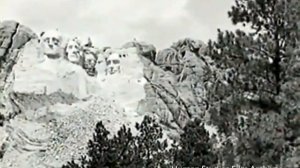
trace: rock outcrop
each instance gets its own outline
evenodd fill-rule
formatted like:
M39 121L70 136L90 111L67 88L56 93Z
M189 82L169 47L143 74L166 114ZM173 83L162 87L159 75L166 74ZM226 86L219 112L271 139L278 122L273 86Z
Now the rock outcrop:
M113 135L124 124L130 127L134 121L138 121L142 119L134 116L126 116L120 107L116 109L117 105L110 101L99 97L95 97L87 101L75 103L71 105L61 104L57 104L46 107L42 107L34 111L32 110L27 113L18 116L4 127L7 134L4 145L5 151L1 162L0 163L0 168L33 168L60 167L73 158L80 158L80 156L86 153L86 147L88 140L92 137L96 123L101 120L112 134Z
M96 82L97 77L89 77L83 68L68 61L63 59L53 59L45 57L43 50L40 46L40 41L32 31L16 22L3 22L0 27L2 39L1 40L1 74L0 82L1 96L1 112L6 120L3 124L1 117L0 138L0 168L6 168L59 167L73 158L79 158L81 154L86 153L86 146L89 139L91 139L96 123L102 120L106 127L114 135L123 124L131 127L134 132L134 124L141 121L143 117L134 112L134 108L125 108L121 106L133 106L138 103L138 99L133 101L127 97L123 95L124 88L120 90L121 96L115 97L104 97L111 92L106 92L105 89L112 89L109 82L114 82L117 88L118 81L116 77L111 76L106 85L102 85ZM136 72L136 68L124 69L124 72L135 70L136 74L142 73L142 65L140 70ZM132 89L140 93L143 87L141 86L137 89L133 87L125 93L129 93ZM140 85L134 78L130 83ZM131 78L125 76L126 80L122 81L127 85L127 80ZM130 64L138 61L135 57ZM121 100L126 104L119 103Z
M145 87L146 97L143 103L143 111L158 115L161 122L169 125L174 128L183 128L185 123L196 116L200 116L203 117L208 106L207 102L205 102L205 85L209 84L205 80L205 78L212 69L213 64L209 58L204 55L204 51L206 47L203 42L190 39L187 38L174 43L170 48L164 49L158 52L154 61L153 62L148 59L144 59L143 61L145 65L144 76L147 81Z
M0 23L0 94L0 113L6 118L13 114L11 103L11 98L9 98L13 75L11 73L13 69L13 66L17 63L19 58L20 58L21 52L25 45L31 40L37 37L35 33L34 33L28 28L24 26L17 22L11 21L5 21Z
M37 37L30 29L24 26L17 22L11 21L0 22L0 158L2 158L4 154L5 150L3 144L6 134L2 127L4 125L4 121L13 118L18 112L19 114L19 109L13 104L12 91L11 93L12 88L13 78L12 71L14 66L18 61L21 55L21 52L26 44L32 39Z
M203 54L206 47L203 42L190 39L184 39L175 43L169 48L157 52L153 45L135 41L127 43L121 48L115 49L108 47L96 51L95 59L89 61L87 53L85 63L93 63L93 70L98 72L89 76L82 67L69 61L63 56L58 54L54 59L43 52L43 47L39 47L46 39L41 40L29 29L15 22L9 21L0 24L1 45L0 60L0 104L0 112L6 120L3 124L0 117L0 168L36 168L59 167L73 158L78 158L86 152L86 146L88 141L92 136L96 123L102 120L109 131L113 134L124 124L132 128L133 133L135 123L141 121L144 115L150 114L159 120L169 137L178 136L178 132L183 128L186 122L196 117L203 117L207 108L205 88L209 84L206 78L213 69L213 62ZM109 68L119 70L114 73L108 73ZM90 42L85 47L93 47ZM57 48L66 47L57 45L54 39Z
M154 45L150 44L149 44L145 42L131 41L133 42L129 42L123 45L122 48L130 48L134 47L138 49L139 54L147 58L153 62L155 61L156 53L157 55L156 47Z

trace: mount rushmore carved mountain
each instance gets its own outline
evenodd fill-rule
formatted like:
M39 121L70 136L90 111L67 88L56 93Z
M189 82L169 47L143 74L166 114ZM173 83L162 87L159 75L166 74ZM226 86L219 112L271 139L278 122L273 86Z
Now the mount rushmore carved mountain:
M0 139L1 152L0 167L5 168L18 167L23 168L30 167L59 167L65 162L77 157L86 152L85 146L92 134L96 123L101 120L112 133L116 133L117 129L124 124L134 129L135 122L140 122L145 115L150 115L157 119L164 129L164 137L170 140L177 137L179 133L186 123L196 117L200 117L204 120L209 118L208 107L206 100L206 88L212 84L206 78L208 74L216 74L216 78L225 85L230 78L230 72L223 72L217 69L210 57L205 56L206 43L188 38L180 40L168 48L157 51L154 45L134 40L127 43L118 48L94 46L90 38L86 44L76 37L66 37L57 30L52 30L36 33L16 21L2 21L0 25L0 43L1 47L0 54L0 112L1 116ZM216 133L216 128L208 124L204 126L211 134Z

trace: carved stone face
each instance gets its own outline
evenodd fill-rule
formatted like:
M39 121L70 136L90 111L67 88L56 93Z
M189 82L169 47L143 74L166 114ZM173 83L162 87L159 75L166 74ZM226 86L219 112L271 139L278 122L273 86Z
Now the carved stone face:
M71 62L76 64L80 64L82 59L82 52L80 44L78 40L76 39L74 39L69 41L66 47L66 53L67 59Z
M97 61L97 57L94 55L96 54L90 51L85 51L84 56L84 60L83 67L89 76L96 76L97 74L96 65Z
M84 56L84 69L90 69L95 68L96 63L96 59L93 53L91 52L86 52Z
M49 31L41 33L41 41L42 49L45 55L49 58L55 59L61 57L62 45L62 37L58 31Z
M106 61L106 74L111 74L111 75L116 73L119 72L120 74L121 70L120 64L121 62L120 57L118 53L114 53L110 55L109 55Z

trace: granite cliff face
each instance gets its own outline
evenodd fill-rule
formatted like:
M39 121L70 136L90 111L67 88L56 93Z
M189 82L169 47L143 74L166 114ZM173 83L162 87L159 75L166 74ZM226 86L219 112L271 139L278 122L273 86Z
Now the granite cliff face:
M14 66L18 61L19 57L20 59L21 52L26 44L32 39L37 37L31 30L16 22L12 21L6 21L0 23L0 47L1 45L0 52L0 112L1 118L0 120L1 126L5 125L5 120L9 120L20 112L18 108L14 103L14 99L12 97L12 92L11 94L13 79L12 71ZM0 144L1 146L0 151L0 155L2 158L5 150L3 144L5 138L6 132L0 127Z
M206 84L204 80L205 75L211 71L212 62L200 51L205 49L204 43L189 39L183 39L174 44L169 48L158 51L155 60L151 61L146 60L144 61L146 65L144 73L148 83L145 86L146 95L145 102L146 106L145 111L149 111L157 114L163 123L173 125L173 127L182 128L187 121L197 116L203 118L206 109L208 105L205 101L205 86Z
M0 23L0 40L1 44L0 53L0 91L1 95L0 98L1 102L0 107L0 113L6 117L13 114L12 108L10 104L11 99L9 97L13 75L11 73L15 64L17 63L23 49L26 44L32 39L37 37L30 29L16 22L12 21L7 21Z
M204 53L206 47L203 42L190 39L184 39L175 43L168 48L159 51L151 44L136 41L127 43L119 48L106 47L101 50L94 47L91 41L86 45L75 38L68 41L63 45L61 42L62 36L57 33L42 32L39 37L29 29L14 21L0 22L1 48L0 70L1 108L0 114L4 115L5 120L0 129L0 167L6 168L18 167L22 168L41 167L59 167L64 163L72 158L77 158L86 151L86 143L91 138L96 123L101 119L110 132L115 133L123 123L134 130L134 124L141 121L144 115L151 115L159 120L165 131L165 138L175 138L187 121L199 116L204 120L208 116L206 112L208 108L205 90L210 85L206 77L215 71L213 63ZM216 129L206 124L206 128L211 133L216 133ZM57 47L57 53L66 55L56 55L53 45ZM61 49L69 51L61 53Z

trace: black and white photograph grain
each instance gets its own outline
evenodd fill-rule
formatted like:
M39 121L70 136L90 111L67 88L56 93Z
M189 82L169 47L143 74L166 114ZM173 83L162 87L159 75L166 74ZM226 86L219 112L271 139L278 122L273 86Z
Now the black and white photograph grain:
M50 0L0 0L0 168L300 168L300 0Z

